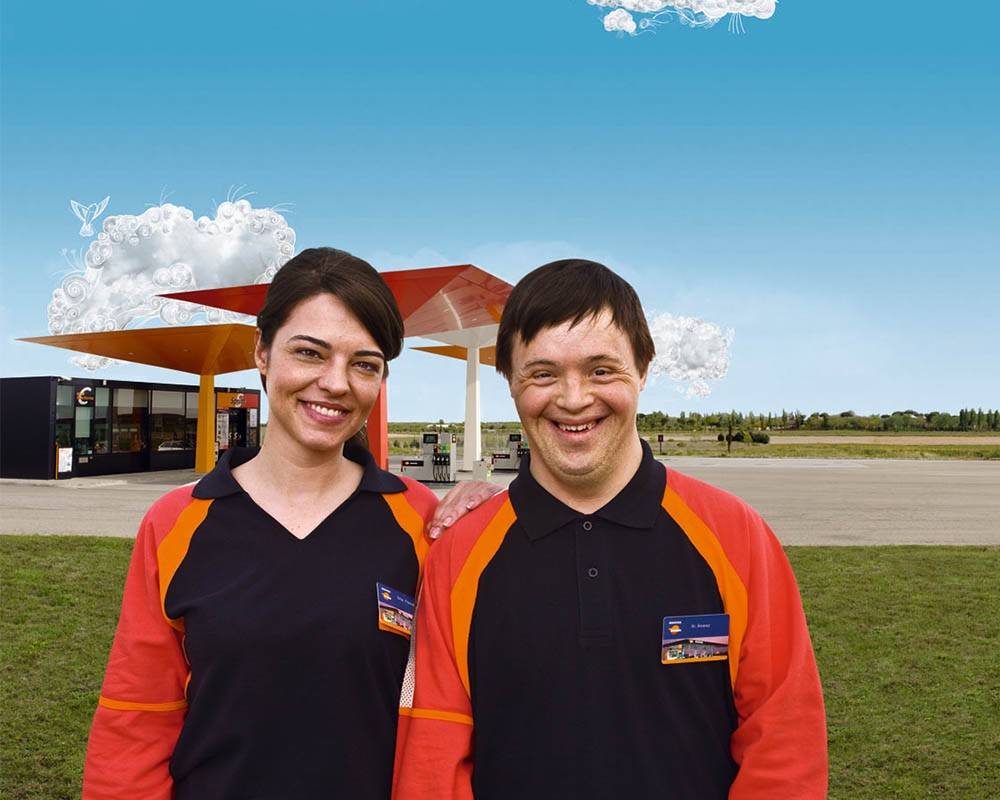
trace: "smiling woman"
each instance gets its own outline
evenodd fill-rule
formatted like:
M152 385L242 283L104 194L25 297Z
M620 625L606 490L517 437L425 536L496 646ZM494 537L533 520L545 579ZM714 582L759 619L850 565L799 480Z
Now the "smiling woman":
M342 251L327 248L306 250L278 271L259 317L255 359L270 401L270 429L260 452L232 447L197 485L181 487L157 501L141 525L125 590L122 612L90 738L84 777L84 797L200 798L255 797L309 798L330 795L387 800L390 791L399 696L407 663L415 597L429 541L423 530L438 501L422 484L379 470L363 444L363 427L388 371L387 363L402 351L403 324L393 296L371 265Z

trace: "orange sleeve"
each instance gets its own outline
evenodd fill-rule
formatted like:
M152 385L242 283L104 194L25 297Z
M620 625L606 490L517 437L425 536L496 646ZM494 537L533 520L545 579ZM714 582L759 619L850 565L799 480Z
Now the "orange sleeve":
M190 487L186 487L186 498L180 489L157 502L141 522L126 580L120 617L88 743L83 779L83 800L130 800L139 797L149 800L170 800L174 791L168 763L183 724L187 706L185 695L188 667L181 644L182 633L165 618L162 608L158 546L182 511L191 506Z
M426 532L426 525L433 515L439 500L432 491L418 481L405 476L400 477L406 485L406 491L399 493L382 494L383 499L389 507L397 523L412 540L418 564L419 579L422 579L424 566L428 552L433 541Z
M730 666L738 724L731 738L731 755L740 768L729 792L729 800L821 800L827 796L828 764L825 712L819 676L796 580L781 545L763 519L744 502L720 490L670 470L664 504L709 563L715 573L730 621Z
M401 705L393 789L394 800L471 800L473 718L470 697L460 677L453 640L451 602L453 545L456 531L449 531L430 550L418 603L413 651L414 664L412 706Z
M731 740L731 751L740 769L730 791L730 800L764 800L779 797L791 800L821 800L827 796L828 762L825 711L819 675L795 577L778 540L763 520L748 508L749 552L743 571L748 594L748 618L734 693L739 722Z

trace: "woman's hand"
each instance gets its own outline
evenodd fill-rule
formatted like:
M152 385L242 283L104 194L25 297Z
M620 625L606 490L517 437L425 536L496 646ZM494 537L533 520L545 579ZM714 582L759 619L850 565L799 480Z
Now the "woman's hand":
M485 481L470 480L461 482L451 489L448 493L440 502L432 519L428 524L428 534L433 539L437 538L449 527L462 516L479 506L505 487Z

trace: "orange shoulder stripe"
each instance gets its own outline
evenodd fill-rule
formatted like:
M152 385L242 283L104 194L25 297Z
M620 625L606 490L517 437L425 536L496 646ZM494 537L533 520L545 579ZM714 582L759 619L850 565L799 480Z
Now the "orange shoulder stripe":
M451 614L454 654L460 678L467 692L471 698L468 657L469 636L480 576L501 545L507 532L517 518L508 496L499 508L473 546L466 559L451 591Z
M410 504L404 492L381 495L390 509L397 523L412 539L418 564L418 581L422 578L424 562L429 549L429 545L424 535L424 520L414 507Z
M416 718L429 719L454 722L469 725L474 725L472 717L462 713L419 708L400 707L399 712L400 715Z
M730 617L729 652L729 663L731 682L735 689L742 641L745 634L748 618L748 596L746 587L730 560L717 536L669 485L669 478L662 501L662 507L677 523L713 572L726 612Z
M167 616L165 609L165 597L171 581L188 551L194 532L204 520L213 501L209 499L192 499L180 514L172 528L157 547L157 560L159 572L160 606L164 617L170 625L182 633L184 629L183 620L174 620Z
M127 701L121 701L105 697L102 695L99 699L99 705L103 707L115 710L134 711L168 712L185 709L188 705L186 700L182 700L158 703L142 703Z

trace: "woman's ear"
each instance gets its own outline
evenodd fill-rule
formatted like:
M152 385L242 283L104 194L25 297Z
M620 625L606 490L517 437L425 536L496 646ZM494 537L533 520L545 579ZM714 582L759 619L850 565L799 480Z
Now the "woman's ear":
M262 377L266 376L266 372L268 355L268 350L263 344L259 328L255 333L254 352L254 358L255 364Z

